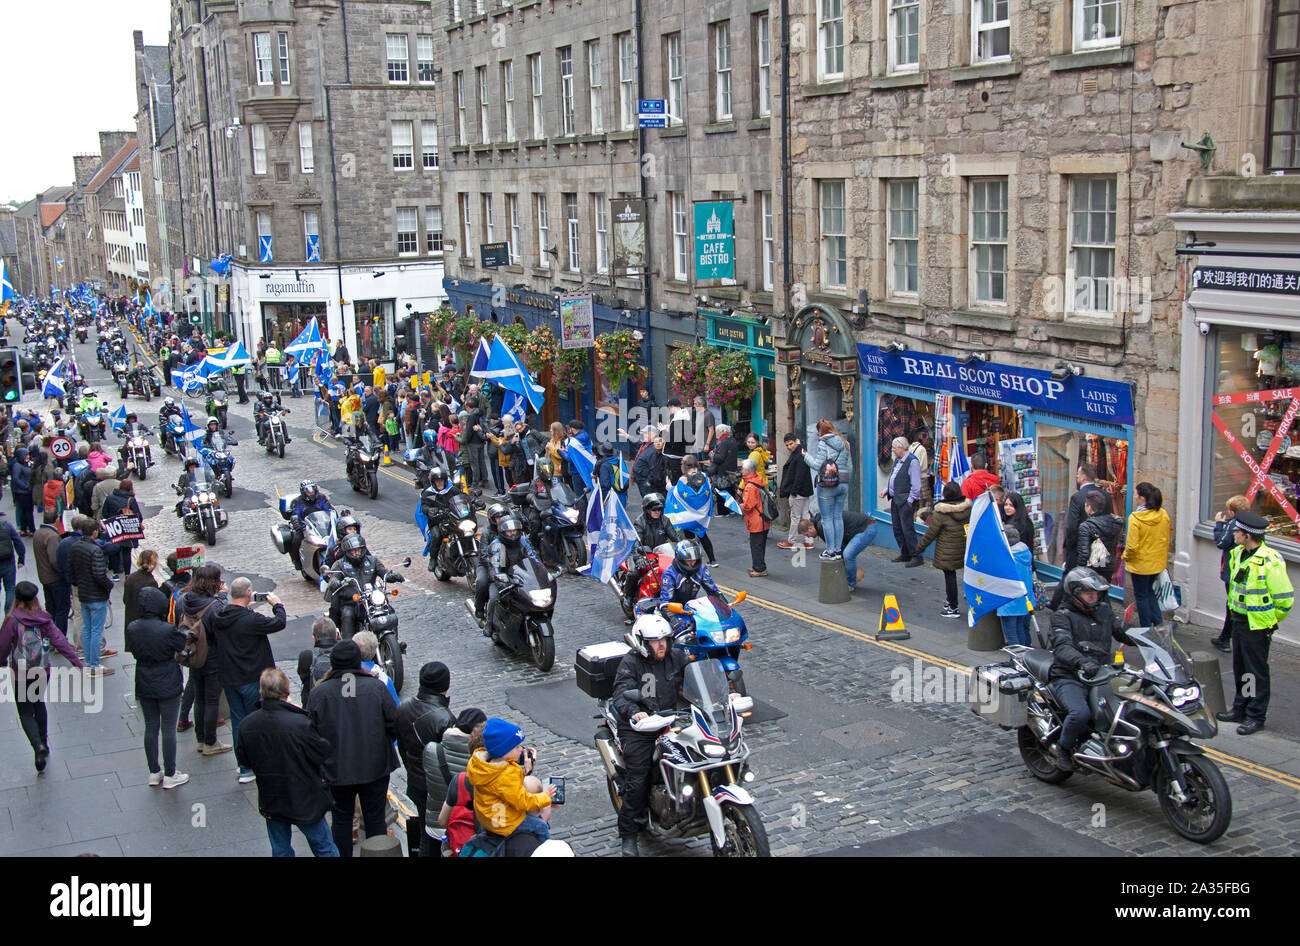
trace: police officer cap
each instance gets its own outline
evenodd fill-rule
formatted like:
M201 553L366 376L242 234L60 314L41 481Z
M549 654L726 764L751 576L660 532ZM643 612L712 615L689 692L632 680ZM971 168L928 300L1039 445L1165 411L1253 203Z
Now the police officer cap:
M1252 535L1264 535L1269 524L1267 519L1255 513L1248 511L1241 511L1235 517L1234 529L1238 529Z

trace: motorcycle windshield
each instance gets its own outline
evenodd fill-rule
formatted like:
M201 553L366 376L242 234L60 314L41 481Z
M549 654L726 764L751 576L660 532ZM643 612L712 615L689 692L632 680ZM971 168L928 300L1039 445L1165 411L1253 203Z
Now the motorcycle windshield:
M473 514L469 500L462 494L455 494L450 501L450 510L454 517L458 519L464 519L471 518Z
M529 559L516 565L511 568L511 577L518 583L521 590L530 591L545 589L550 587L549 576L545 569L536 561Z
M1128 631L1128 636L1136 642L1142 658L1144 675L1160 684L1183 684L1192 681L1192 664L1190 658L1174 637L1172 623L1148 628L1133 628Z
M576 507L576 496L573 490L569 484L560 482L553 482L549 491L549 496L553 503L556 503L569 508Z
M717 643L721 643L721 631L724 624L730 619L732 612L730 606L720 597L712 594L695 598L690 601L688 606L695 620L696 632L707 634Z
M211 450L216 453L223 453L227 451L227 443L225 438L219 433L214 433L210 439Z
M725 672L718 661L712 660L694 661L686 667L681 693L705 718L712 734L721 739L727 738L731 733L729 686Z
M317 510L306 516L304 532L306 537L320 540L318 544L324 544L325 537L329 534L331 527L331 513L321 510Z

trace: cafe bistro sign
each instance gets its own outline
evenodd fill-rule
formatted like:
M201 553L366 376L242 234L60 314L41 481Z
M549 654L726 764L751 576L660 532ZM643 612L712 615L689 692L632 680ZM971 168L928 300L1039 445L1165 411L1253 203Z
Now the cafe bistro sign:
M858 351L862 374L869 379L907 385L990 401L1043 409L1070 416L1120 425L1134 425L1133 391L1127 383L1077 376L1058 381L1049 372L1000 364L978 362L963 364L950 357L911 351L882 353L876 346L858 343Z

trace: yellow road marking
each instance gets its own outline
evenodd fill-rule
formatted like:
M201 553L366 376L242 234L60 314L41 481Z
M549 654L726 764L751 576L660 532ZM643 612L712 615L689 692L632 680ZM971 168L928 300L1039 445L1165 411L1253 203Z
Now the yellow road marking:
M969 672L972 667L939 657L889 641L877 641L872 634L814 616L764 599L749 593L746 598L746 602L796 620L849 637L869 643L877 647L905 656L926 661L963 672ZM1279 770L1243 759L1202 745L1207 757L1222 764L1300 792L1300 778ZM719 585L720 590L733 597L739 590Z

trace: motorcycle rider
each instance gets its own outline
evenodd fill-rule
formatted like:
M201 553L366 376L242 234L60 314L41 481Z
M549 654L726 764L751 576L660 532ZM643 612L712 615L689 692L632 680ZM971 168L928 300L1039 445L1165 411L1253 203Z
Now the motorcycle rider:
M542 457L537 460L535 467L535 476L530 484L522 512L527 518L527 532L535 545L540 543L541 527L541 510L550 507L550 490L554 480L554 464L550 457Z
M300 483L300 492L290 505L290 519L292 532L289 542L289 553L295 569L301 570L302 565L299 552L303 538L303 524L306 516L317 511L332 512L332 507L327 497L321 492L313 481L305 480Z
M169 430L170 425L176 423L183 423L183 411L172 396L167 396L164 401L159 413L159 436L169 440L172 436ZM173 440L173 447L177 446Z
M510 570L530 558L540 563L539 559L523 532L523 524L517 514L508 513L499 520L497 534L488 547L486 553L488 582L481 590L477 581L475 599L465 603L472 611L475 621L483 628L485 636L490 636L490 624L485 608L494 608L498 593L498 581L509 576Z
M662 493L648 493L642 500L642 513L634 524L640 547L639 551L646 553L664 543L675 544L682 538L677 529L664 514L665 499Z
M210 449L213 447L212 441L214 436L222 433L220 429L219 421L214 417L207 420L206 430L202 439L202 447ZM227 445L234 445L238 443L227 434L224 437Z
M139 422L138 414L131 412L126 415L120 435L124 442L119 451L119 455L124 464L130 461L130 452L129 441L138 436L143 437L149 432L147 428ZM152 463L151 445L146 444L146 462Z
M1049 677L1055 697L1067 711L1058 745L1062 754L1056 764L1062 771L1074 771L1072 754L1092 728L1092 712L1089 687L1079 680L1079 672L1090 678L1096 675L1101 666L1111 661L1111 642L1128 643L1122 624L1118 623L1107 599L1110 583L1094 570L1081 566L1070 570L1063 579L1065 608L1054 612L1048 637L1054 658Z
M269 430L268 420L272 412L281 409L279 399L270 392L264 391L259 396L253 414L259 445L265 445ZM292 442L286 426L284 430L285 444Z
M428 520L430 532L428 571L433 572L438 554L438 547L443 535L451 498L458 492L444 469L438 464L430 469L430 485L421 492L420 508Z
M347 595L337 593L345 579L354 578L360 587L373 582L379 577L392 582L404 582L404 577L400 574L389 570L373 555L368 552L364 538L358 532L346 536L339 542L343 553L334 568L341 574L330 579L326 592L330 597L330 617L340 629L344 639L350 639L355 631L358 604Z
M638 616L630 636L634 648L620 662L615 676L612 703L620 719L618 736L623 755L625 776L618 825L623 856L638 856L637 835L646 815L655 748L659 732L637 732L631 724L661 711L669 715L674 712L688 659L684 651L672 646L673 630L661 615L651 613ZM633 700L624 696L628 690L640 694Z
M674 548L674 560L661 578L660 604L665 605L669 603L685 604L699 596L702 591L718 596L722 594L710 576L708 568L704 563L702 546L696 538L687 538L678 542ZM674 630L679 631L690 624L688 615L673 615Z
M476 621L482 624L484 610L489 596L491 580L491 546L498 536L500 520L511 513L509 507L500 502L489 503L486 511L488 522L479 547L479 558L476 568L474 585L475 593L473 612Z
M104 403L99 399L95 390L87 387L83 392L77 407L78 413L81 419L81 430L83 437L86 436L85 418L86 414L102 414L105 409Z
M183 507L188 501L195 483L200 477L199 470L201 465L199 459L193 456L187 456L184 462L184 472L179 476L174 488L181 498L176 505L176 510L179 516Z
M351 513L346 513L338 518L335 526L337 535L340 540L350 534L361 534L361 524ZM342 544L336 543L327 554L325 562L328 567L332 567L342 555Z

